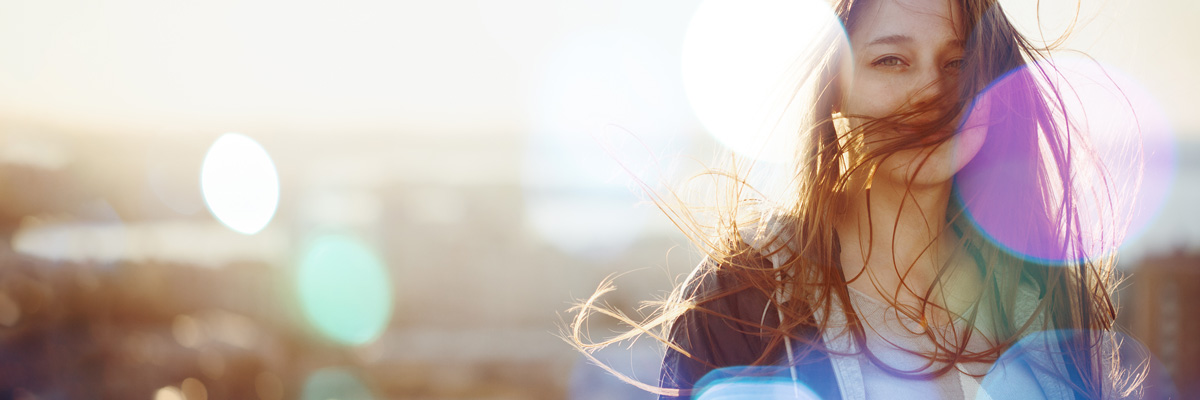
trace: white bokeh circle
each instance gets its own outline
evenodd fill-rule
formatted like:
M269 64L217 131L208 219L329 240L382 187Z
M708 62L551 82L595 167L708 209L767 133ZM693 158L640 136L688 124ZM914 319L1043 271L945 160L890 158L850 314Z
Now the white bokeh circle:
M838 18L826 3L816 0L705 0L697 9L689 24L684 41L681 61L683 81L689 103L708 133L737 154L765 161L782 162L794 157L803 115L811 106L811 92L802 87L808 63L833 45L846 44L845 32Z
M236 133L226 133L217 139L210 147L203 161L201 172L201 187L204 201L210 211L221 223L238 232L245 234L254 234L260 231L270 222L278 206L280 186L278 173L272 159L264 148L250 137Z

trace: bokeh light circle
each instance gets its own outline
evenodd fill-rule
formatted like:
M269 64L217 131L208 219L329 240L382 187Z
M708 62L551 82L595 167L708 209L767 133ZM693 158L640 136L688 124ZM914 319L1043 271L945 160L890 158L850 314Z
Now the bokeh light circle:
M792 371L786 366L742 366L721 368L709 372L695 384L696 393L693 397L698 400L755 400L760 399L783 400L820 400L819 396L801 382L792 379Z
M186 400L182 391L177 388L173 386L168 386L158 389L155 393L154 400Z
M210 147L203 161L201 172L201 189L205 203L214 216L223 224L236 231L245 234L254 234L262 230L274 216L279 202L280 183L275 164L265 149L252 138L236 133L228 133L219 137Z
M829 49L831 45L849 45L838 17L825 2L817 0L706 0L698 7L689 24L684 41L682 56L682 76L688 100L694 112L710 134L736 153L765 161L784 162L794 157L798 137L800 118L811 106L811 94L799 85L806 74L802 62Z
M976 103L990 103L990 115L984 144L956 177L956 194L963 202L967 216L990 241L1017 256L1040 263L1055 264L1092 259L1112 254L1125 242L1143 232L1162 209L1176 171L1176 148L1169 121L1155 99L1137 82L1120 71L1092 60L1065 58L1018 69L997 80L976 98ZM1062 109L1053 108L1050 121L1060 127L1069 127L1069 136L1053 144L1027 125L1036 108L1028 93L1030 86L1054 87L1062 102ZM1061 209L1064 191L1056 175L1067 166L1073 180L1070 193L1074 200L1069 209ZM1078 223L1052 222L1047 224L1043 217L1065 212L1078 214ZM1070 157L1056 161L1050 149L1054 144L1070 151ZM1063 240L1065 230L1080 239L1078 245L1067 245Z
M300 259L297 274L298 293L303 312L319 331L335 341L349 345L360 345L372 341L384 331L391 317L392 305L392 295L390 281L384 264L369 247L352 236L330 234L318 237L307 245Z
M357 376L344 368L325 368L316 371L309 375L305 382L300 396L300 400L326 400L330 399L355 400L369 400L374 398L373 394Z
M1107 385L1104 398L1109 398L1116 392L1131 390L1130 395L1115 397L1143 399L1167 399L1179 398L1178 391L1167 370L1142 343L1122 333L1108 331L1051 330L1034 332L1022 338L1002 354L982 379L975 398L999 400L1037 398L1058 398L1052 392L1072 398L1071 387L1084 385L1069 374L1062 376L1051 371L1065 371L1090 367L1077 363L1066 350L1074 348L1084 348L1084 337L1090 337L1097 340L1091 348L1091 359L1102 363L1102 371L1108 375L1101 377L1100 383Z

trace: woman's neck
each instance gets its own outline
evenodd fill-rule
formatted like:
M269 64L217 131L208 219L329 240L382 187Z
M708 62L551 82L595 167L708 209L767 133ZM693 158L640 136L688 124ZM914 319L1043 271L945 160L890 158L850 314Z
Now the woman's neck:
M955 250L958 246L956 236L948 230L945 217L952 188L950 181L937 185L907 186L903 183L876 180L870 187L848 197L848 209L835 224L842 249L840 257L843 271L851 286L865 293L902 304L919 305L923 299L957 312L960 295L954 293L973 289L978 280L975 274L957 273L965 269L957 267L971 262L969 256ZM938 273L945 264L951 266L946 275L938 278ZM930 287L936 288L927 300L924 296ZM942 296L944 287L954 289L945 293L949 298Z

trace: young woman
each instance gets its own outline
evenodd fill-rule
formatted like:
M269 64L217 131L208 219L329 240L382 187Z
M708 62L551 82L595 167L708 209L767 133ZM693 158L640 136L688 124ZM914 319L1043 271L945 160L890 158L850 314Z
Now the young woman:
M713 241L701 243L709 255L655 315L618 340L645 333L667 345L659 386L641 385L665 398L694 398L725 383L762 384L789 382L802 392L824 399L959 398L1088 399L1137 395L1116 366L1113 345L1104 332L1114 325L1112 258L1085 254L1074 179L1085 141L1064 122L1061 89L1037 81L1048 64L1034 64L1045 55L1017 33L995 0L836 0L832 7L848 34L849 48L834 44L811 70L817 92L802 138L791 199L737 202L719 215ZM1031 248L997 242L994 232L983 232L969 211L1003 207L1024 241L1037 244L1037 254L1018 250ZM571 340L587 351L578 329L593 311L617 315L595 305L595 296L580 306ZM987 185L1000 174L1029 177L1017 185Z

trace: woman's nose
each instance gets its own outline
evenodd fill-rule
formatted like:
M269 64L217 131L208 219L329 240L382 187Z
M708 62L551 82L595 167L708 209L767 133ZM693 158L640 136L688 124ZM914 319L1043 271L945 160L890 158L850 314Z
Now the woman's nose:
M914 91L911 102L915 105L920 105L940 100L943 95L948 91L948 86L951 80L944 68L936 67L926 67L921 69L918 76L914 79L915 83Z

